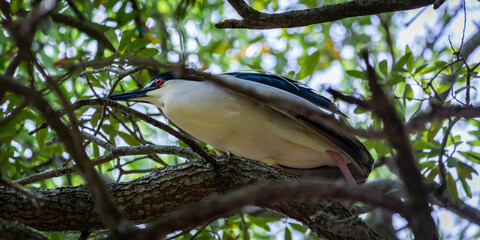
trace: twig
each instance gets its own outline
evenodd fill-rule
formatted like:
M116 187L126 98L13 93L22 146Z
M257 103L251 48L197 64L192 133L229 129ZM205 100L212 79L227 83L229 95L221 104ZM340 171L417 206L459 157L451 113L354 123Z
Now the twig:
M198 229L196 233L189 238L189 240L194 240L207 226L212 222L207 222L209 223L205 223L202 227Z
M241 220L241 223L243 235L243 240L248 240L249 238L249 236L248 227L244 218L244 214L241 212L239 212L239 216Z
M458 121L461 118L454 118L456 119L450 121L449 124L444 133L443 139L440 148L438 160L439 171L440 179L441 182L439 187L438 190L440 193L443 193L447 186L446 171L445 166L443 162L443 157L445 153L445 149L447 142L449 136L452 128Z
M77 7L71 0L67 0L67 2L70 8L74 11L75 15L80 19L78 20L85 21L85 19L81 12L80 11Z
M369 101L357 98L352 96L346 95L331 88L327 89L328 94L329 93L335 98L341 99L342 100L348 103L358 106L367 110L372 110L373 108L372 103Z

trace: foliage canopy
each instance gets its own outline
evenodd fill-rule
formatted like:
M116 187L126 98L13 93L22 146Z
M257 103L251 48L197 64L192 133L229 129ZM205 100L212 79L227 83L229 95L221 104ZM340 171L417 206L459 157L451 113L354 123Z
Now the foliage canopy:
M217 0L113 1L34 1L12 0L1 2L3 28L0 32L0 72L3 76L0 82L0 170L2 185L34 198L15 187L19 181L31 190L56 188L64 186L77 186L85 183L85 175L71 170L63 175L59 170L78 164L53 126L46 124L45 110L34 108L28 97L1 84L5 79L37 92L56 110L65 109L60 119L69 129L78 127L82 145L105 182L126 182L150 174L157 169L198 159L196 153L180 148L149 153L117 155L103 161L102 157L112 152L112 147L152 145L192 146L188 142L179 140L134 114L100 104L88 104L68 110L67 105L86 99L98 98L141 87L154 75L162 71L179 69L185 67L203 72L216 73L237 70L256 70L287 75L312 87L322 94L333 94L340 109L349 117L348 121L377 161L376 168L369 179L392 180L400 176L396 158L399 152L382 132L387 122L375 112L376 100L369 84L372 78L368 73L368 66L373 66L376 80L388 97L408 135L416 165L431 193L438 192L433 218L442 227L444 219L438 217L443 208L454 211L460 223L457 229L438 229L445 238L457 236L466 239L480 237L480 215L469 216L457 211L466 202L478 205L478 172L480 160L480 128L477 87L480 60L478 52L479 32L473 26L479 3L447 2L436 10L417 11L419 16L404 11L346 18L341 20L294 28L281 28L266 30L217 28L215 24L236 15L236 11L226 2ZM220 218L168 236L178 239L235 239L243 237L258 239L318 237L314 231L292 219L256 209L243 209L250 214L238 214L228 218ZM408 238L413 234L402 226L407 223L397 214L376 210L363 218L380 233L390 237ZM318 7L321 1L301 0L292 2L272 0L264 1L252 0L247 3L256 10L269 13ZM168 124L157 108L143 104L128 105L132 108ZM51 238L79 238L80 232L53 232L42 232ZM368 48L371 61L367 63L357 54ZM434 23L423 28L423 19L438 15ZM459 18L468 34L454 29ZM340 93L355 97L356 101L346 99ZM376 227L378 219L389 226ZM105 232L96 232L90 237L101 237ZM48 171L57 171L56 175L41 175ZM198 143L212 152L212 148L204 143ZM33 181L28 176L41 176Z

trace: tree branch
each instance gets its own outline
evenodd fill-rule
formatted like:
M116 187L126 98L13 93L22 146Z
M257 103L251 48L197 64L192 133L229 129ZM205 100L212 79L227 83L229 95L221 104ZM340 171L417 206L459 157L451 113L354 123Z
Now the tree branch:
M380 13L391 12L414 9L431 5L436 1L433 0L358 0L335 4L327 5L315 8L303 10L294 10L281 13L275 13L271 14L259 12L249 6L242 0L227 0L243 19L241 20L229 19L214 25L218 28L239 28L260 29L287 28L298 27L321 23L334 21L351 17L379 14Z

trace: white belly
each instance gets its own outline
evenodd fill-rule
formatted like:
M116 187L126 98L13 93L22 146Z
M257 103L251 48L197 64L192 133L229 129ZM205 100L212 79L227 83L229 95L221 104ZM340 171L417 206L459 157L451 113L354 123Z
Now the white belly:
M179 127L193 136L209 144L216 149L224 152L229 151L233 154L244 157L265 162L269 164L275 163L289 167L298 168L310 168L325 165L335 166L335 164L325 152L327 150L339 151L336 147L300 124L281 113L271 108L263 106L241 95L228 91L209 82L175 81L175 84L183 84L183 86L177 86L173 89L169 89L172 85L166 85L163 96L153 103L161 108L166 116ZM344 156L348 163L349 157Z

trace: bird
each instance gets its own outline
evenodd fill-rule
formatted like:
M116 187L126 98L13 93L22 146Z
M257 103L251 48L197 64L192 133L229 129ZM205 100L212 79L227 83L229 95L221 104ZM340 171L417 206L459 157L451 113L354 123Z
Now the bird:
M262 162L305 179L340 180L350 183L364 183L373 169L373 158L364 145L354 135L347 135L303 115L286 112L221 86L205 78L176 71L170 71L155 75L144 87L138 90L110 95L109 100L143 102L156 105L173 124L190 135L212 146L218 154L227 153ZM280 75L254 72L226 72L216 77L248 87L252 87L274 95L285 101L297 100L304 104L312 104L323 111L345 117L329 99L314 92L314 90L289 78Z

